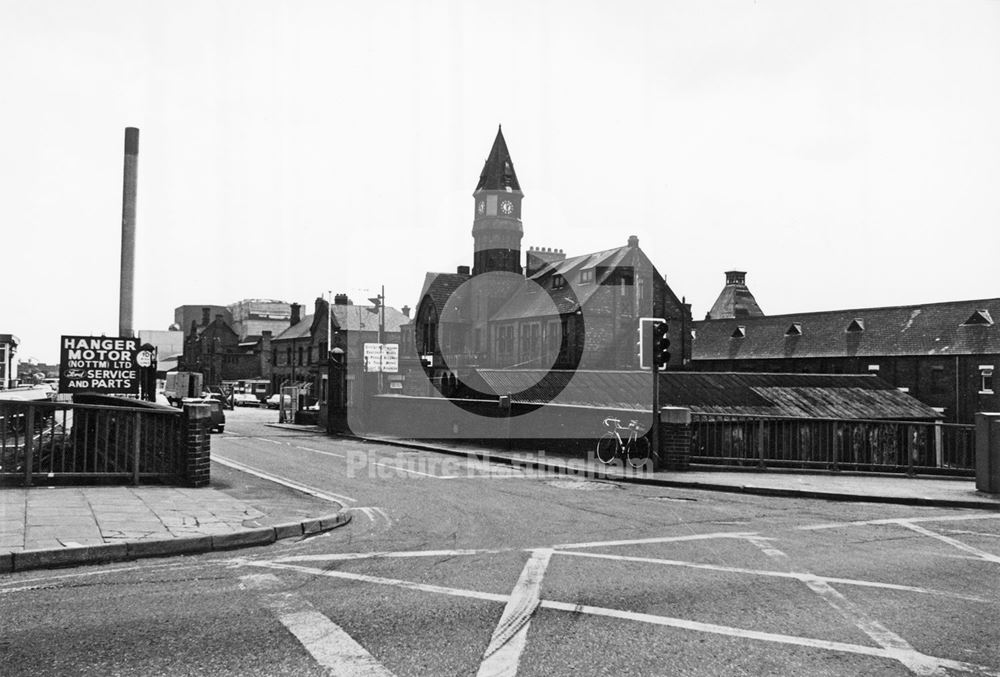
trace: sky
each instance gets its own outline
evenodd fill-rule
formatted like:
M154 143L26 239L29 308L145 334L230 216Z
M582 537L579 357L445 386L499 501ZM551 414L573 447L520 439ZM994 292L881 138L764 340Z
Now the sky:
M331 290L361 302L384 286L388 306L416 305L425 273L472 264L473 190L500 123L524 194L522 252L530 246L561 247L571 256L624 245L631 234L700 320L722 290L725 270L748 270L747 283L765 313L773 314L997 297L1000 212L1000 2L981 0L805 0L496 2L184 1L0 1L0 221L4 230L0 331L21 338L20 360L58 361L59 335L117 335L124 128L139 127L134 329L167 329L175 307L262 298L309 304Z

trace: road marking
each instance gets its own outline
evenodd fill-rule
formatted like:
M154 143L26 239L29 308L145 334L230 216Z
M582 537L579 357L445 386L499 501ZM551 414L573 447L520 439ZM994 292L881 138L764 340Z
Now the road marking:
M513 549L493 549L489 550L444 550L422 551L383 551L367 553L332 553L284 557L272 560L276 562L337 561L368 559L397 558L434 557L450 557L486 554L496 554L513 551Z
M447 480L454 479L460 476L450 475L438 475L431 473L424 472L411 469L398 465L379 462L373 462L372 465L382 467L428 477Z
M682 536L658 537L639 539L563 544L551 546L556 549L565 549L586 548L625 545L646 544L714 539L723 539L727 538L744 539L751 537L759 537L758 532L718 532L706 534L695 534Z
M317 663L330 671L331 675L339 677L392 677L393 673L389 671L343 629L317 610L307 601L291 593L268 596L269 605L277 612L278 619L301 643Z
M937 663L937 659L918 652L904 639L868 615L831 586L828 582L814 578L803 578L803 582L815 593L848 621L884 649L893 652L895 658L911 671L922 677L948 677L942 667ZM762 550L768 557L785 562L789 560L788 555L770 544L752 538L747 540Z
M341 504L345 502L355 503L357 499L344 495L324 491L301 484L288 479L277 476L218 455L212 453L211 460L220 464L261 478L308 494L331 502Z
M972 554L985 561L996 563L1000 563L1000 556L995 555L966 544L958 540L930 530L906 520L899 520L899 525L920 534L931 537L950 545L956 548Z
M391 526L392 520L382 508L378 507L350 507L348 511L358 511L365 515L373 524L381 520L385 522L387 526Z
M993 604L994 600L963 594L898 584L823 576L807 573L760 570L703 563L643 557L572 551L559 551L555 554L566 556L636 562L698 569L728 573L744 574L798 580L820 580L830 583L892 590L945 597L967 601Z
M608 608L545 600L539 600L541 608L642 622L655 625L724 636L876 657L899 660L900 651L876 647L805 637L764 632L676 618ZM315 569L310 567L264 561L244 562L248 566L294 571L313 576L320 576L394 586L399 588L481 600L507 603L511 597L506 595L426 584L341 571ZM933 658L936 664L949 669L1000 677L1000 673L988 667L949 659L918 655L922 657Z
M825 523L799 526L794 528L800 530L816 530L838 528L853 526L882 525L896 524L902 521L913 523L924 522L957 521L992 519L1000 519L1000 514L970 514L954 515L945 515L925 517L897 518L888 518L872 520L832 523Z
M346 458L346 454L341 454L334 452L322 450L296 445L295 444L295 448L298 449L320 454L332 456L340 458Z
M531 618L539 605L541 583L552 554L552 549L533 550L512 592L498 624L484 653L483 659L476 677L513 677L517 672L520 658L526 645L526 641Z

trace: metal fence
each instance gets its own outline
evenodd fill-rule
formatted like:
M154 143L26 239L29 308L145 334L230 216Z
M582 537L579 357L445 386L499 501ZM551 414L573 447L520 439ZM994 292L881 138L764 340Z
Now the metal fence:
M172 481L183 476L183 414L180 410L126 407L55 402L0 402L0 480L21 479L25 485L57 479L126 479L136 484L145 479Z
M691 462L698 463L767 468L779 467L853 471L922 473L972 476L975 472L975 426L937 423L839 419L809 419L777 417L694 414L692 418Z

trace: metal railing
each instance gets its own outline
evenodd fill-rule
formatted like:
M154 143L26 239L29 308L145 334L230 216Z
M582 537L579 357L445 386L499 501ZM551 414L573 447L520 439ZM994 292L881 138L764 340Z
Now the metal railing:
M183 412L179 410L125 407L55 402L0 402L0 480L22 479L25 485L56 479L125 479L137 484L144 479L173 481L183 476Z
M697 463L766 468L797 468L850 471L923 473L971 476L975 474L975 426L926 422L839 419L810 419L783 417L692 414L691 462Z

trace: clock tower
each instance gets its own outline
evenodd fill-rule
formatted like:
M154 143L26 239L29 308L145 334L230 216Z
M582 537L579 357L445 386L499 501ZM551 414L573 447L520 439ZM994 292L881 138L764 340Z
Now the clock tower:
M521 219L521 204L523 197L501 129L499 129L473 195L475 211L472 231L474 242L473 276L489 272L507 272L521 275L520 248L523 231Z

